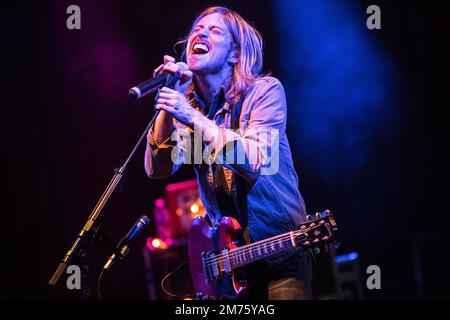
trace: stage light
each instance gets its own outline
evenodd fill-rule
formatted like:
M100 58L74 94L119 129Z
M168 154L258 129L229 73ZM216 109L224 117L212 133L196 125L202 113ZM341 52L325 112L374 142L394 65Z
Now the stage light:
M149 250L154 251L160 250L164 250L168 249L169 246L167 242L159 238L148 238L147 241L147 246Z
M193 204L190 208L191 213L193 214L197 214L199 211L199 206L197 204Z
M159 239L153 239L152 242L153 247L158 248L159 248L161 243Z

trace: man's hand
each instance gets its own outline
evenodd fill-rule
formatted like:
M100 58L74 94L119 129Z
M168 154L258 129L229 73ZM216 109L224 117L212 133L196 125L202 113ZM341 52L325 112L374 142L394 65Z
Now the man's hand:
M183 94L176 90L171 89L166 87L163 87L160 92L157 100L156 109L165 111L173 116L177 120L187 126L193 129L194 123L194 119L202 115L190 105Z
M172 57L165 54L164 59L164 63L154 70L153 76L155 77L160 74L165 73L180 73L180 80L175 86L175 90L182 93L187 89L192 82L193 75L191 71L181 71L180 67L175 63L176 59Z
M153 137L157 144L161 144L168 139L169 139L173 130L173 117L171 113L166 113L165 111L161 111L155 123L155 127L154 132L150 130L148 134L154 136L147 139L151 141ZM175 58L174 58L165 54L164 59L164 63L154 70L153 76L155 77L162 73L168 72L173 73L180 72L180 68L175 62ZM180 94L184 92L192 82L192 72L188 71L182 71L181 74L180 81L176 83L175 88ZM157 108L158 109L164 109L162 108Z

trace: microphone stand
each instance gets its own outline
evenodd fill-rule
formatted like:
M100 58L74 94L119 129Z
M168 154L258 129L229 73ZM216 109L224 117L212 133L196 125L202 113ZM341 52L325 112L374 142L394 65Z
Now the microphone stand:
M144 131L123 165L121 167L114 169L114 175L110 182L91 213L88 218L82 229L78 234L73 244L60 263L49 282L50 285L55 286L67 266L71 264L76 256L83 265L87 266L87 257L86 252L82 250L82 246L89 235L96 236L97 232L94 226L96 221L107 203L119 184L127 167L137 150L139 146L146 137L149 130L154 123L160 111L157 109L150 122ZM180 79L180 73L175 73L172 77L167 77L163 86L173 88ZM148 92L152 92L158 89L158 87L147 88ZM94 228L94 232L90 231ZM86 267L85 271L89 271Z
M96 221L102 212L103 209L118 186L129 163L139 146L146 137L149 130L154 123L160 111L161 110L157 110L128 157L125 162L121 167L114 169L114 175L113 177L88 218L82 229L78 234L73 244L60 263L50 280L49 284L53 286L57 283L64 270L71 264L75 256L78 256L82 246L88 236L91 232ZM86 261L85 255L82 260Z
M92 300L94 297L91 280L91 275L89 269L88 259L88 255L87 251L84 246L80 246L77 252L73 258L73 262L80 267L81 273L81 296L82 300ZM107 245L107 247L115 253L116 253L117 249L114 245L101 229L100 227L93 227L91 231L86 235L90 235L86 239L92 238L95 242L102 242Z

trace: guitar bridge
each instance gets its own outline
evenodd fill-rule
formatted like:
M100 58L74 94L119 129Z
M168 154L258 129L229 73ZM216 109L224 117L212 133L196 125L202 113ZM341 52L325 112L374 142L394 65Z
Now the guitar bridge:
M210 281L218 279L224 274L231 274L232 270L230 261L228 253L230 249L226 248L223 248L221 254L217 254L214 252L202 252L202 261L204 273L207 281Z
M205 276L207 281L211 281L215 279L218 279L220 275L216 257L216 254L213 252L203 252L202 255L202 263Z

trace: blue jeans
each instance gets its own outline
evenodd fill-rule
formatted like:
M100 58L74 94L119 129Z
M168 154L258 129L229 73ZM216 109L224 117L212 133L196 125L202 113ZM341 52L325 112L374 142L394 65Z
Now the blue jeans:
M250 266L248 270L250 291L246 299L255 300L308 300L313 299L312 286L312 259L311 254L307 251L299 250L299 252L277 267L276 268L270 267L263 261L258 262Z

